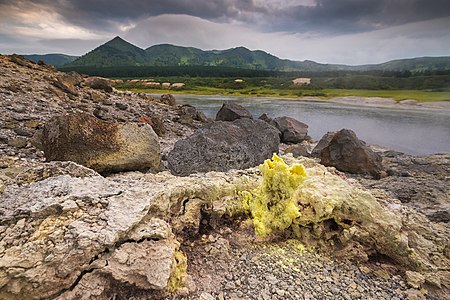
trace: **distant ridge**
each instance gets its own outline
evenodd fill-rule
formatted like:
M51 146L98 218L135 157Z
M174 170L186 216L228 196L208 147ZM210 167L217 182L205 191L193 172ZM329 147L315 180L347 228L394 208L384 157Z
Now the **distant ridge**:
M73 56L62 54L45 54L41 55L37 54L30 54L28 55L23 55L23 56L32 61L36 62L36 63L41 60L42 61L49 65L54 65L52 66L58 67L69 63L73 61L79 57L77 56Z
M408 71L412 72L429 71L450 70L450 56L442 57L429 57L395 60L380 64L353 66L334 64L323 64L308 60L302 61L295 61L279 58L266 52L259 50L252 51L244 47L239 47L223 50L212 50L206 51L191 47L185 47L166 44L154 45L144 50L128 42L118 36L113 39L71 62L65 64L63 68L78 67L94 67L99 68L153 66L167 67L172 66L193 66L224 67L254 70L283 71L308 71L312 72L331 71L370 71L374 70L387 71Z

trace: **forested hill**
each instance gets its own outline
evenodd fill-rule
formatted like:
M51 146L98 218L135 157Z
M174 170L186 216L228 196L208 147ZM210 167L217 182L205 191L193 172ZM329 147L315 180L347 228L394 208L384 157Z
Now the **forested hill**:
M212 50L206 51L191 47L176 46L168 44L155 45L146 49L142 49L118 37L111 40L64 66L65 71L74 68L87 67L104 68L127 67L163 67L188 66L221 67L254 70L279 71L325 72L334 71L403 71L418 72L450 70L450 57L430 57L396 60L380 64L353 66L330 64L323 64L312 61L293 61L279 58L261 50L252 51L244 47L240 47L223 50Z

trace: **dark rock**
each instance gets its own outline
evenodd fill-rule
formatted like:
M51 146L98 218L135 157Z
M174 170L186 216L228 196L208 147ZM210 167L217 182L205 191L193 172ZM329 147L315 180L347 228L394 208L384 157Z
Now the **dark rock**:
M154 115L149 115L151 116L145 115L137 119L137 122L146 123L150 125L158 136L161 136L165 134L166 130L164 124L161 119Z
M320 158L321 151L326 147L327 147L330 142L335 134L337 133L335 132L327 132L320 140L311 153L311 156Z
M310 154L306 145L302 144L293 144L295 145L290 145L285 149L285 153L293 153L291 154L295 157L303 156L304 157L309 157L310 155Z
M187 175L197 172L220 171L226 171L232 169L242 169L252 167L262 163L266 159L271 157L274 153L278 152L279 140L279 133L275 128L260 120L252 120L247 118L243 118L230 122L216 122L208 124L198 130L189 138L177 141L173 149L168 156L168 166L172 173L178 175Z
M100 119L105 121L110 120L110 117L108 113L108 109L105 107L98 107L94 109L93 114L96 117Z
M360 174L369 174L378 178L381 176L383 169L381 156L370 149L363 141L359 140L353 131L347 129L343 129L334 135L330 142L321 152L321 164L328 166L332 166L341 171L346 172Z
M281 133L281 141L284 143L298 143L302 142L306 138L308 131L308 125L301 122L293 118L284 116L282 117L278 117L273 120L276 126Z
M160 101L163 103L172 106L176 106L176 101L175 97L171 94L163 94L162 96L161 94Z
M14 127L14 131L17 135L22 136L29 137L33 136L33 133L20 127L16 127L15 129Z
M116 102L115 105L118 109L122 110L126 110L128 109L128 105L124 103L118 102Z
M203 112L197 111L196 117L195 119L199 121L204 123L209 121L205 114Z
M104 91L109 93L113 91L113 89L109 80L99 77L87 77L89 78L85 79L85 84L91 88L93 89L100 90Z
M202 122L208 122L208 119L203 112L198 111L196 108L190 105L186 104L181 106L179 111L180 116L179 121L182 124L193 126L193 122L194 120Z
M151 127L145 124L129 123L117 123L105 122L87 114L72 114L55 117L45 124L42 135L42 146L47 161L72 161L93 169L100 173L107 173L150 169L155 171L159 170L160 160L160 155L158 139Z
M223 104L221 108L218 112L216 116L216 121L233 121L237 119L246 118L252 119L252 116L248 110L247 110L242 106L238 104L232 102L228 102Z
M266 113L263 113L258 119L262 120L271 125L276 127L276 124L273 119L269 117Z

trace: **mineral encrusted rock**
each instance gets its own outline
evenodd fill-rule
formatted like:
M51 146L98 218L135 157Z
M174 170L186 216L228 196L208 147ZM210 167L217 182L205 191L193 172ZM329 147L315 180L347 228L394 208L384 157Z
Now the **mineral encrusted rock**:
M240 196L242 191L255 191L262 179L256 168L225 173L213 172L185 177L176 177L166 172L154 174L126 173L105 178L94 174L84 177L76 177L70 174L52 177L24 185L8 184L0 197L0 299L107 299L112 295L121 298L129 298L138 295L154 299L163 298L171 288L183 285L179 275L186 267L176 239L187 235L191 238L199 236L200 225L226 215L229 221L233 216L241 216L244 211ZM293 218L291 226L285 228L303 242L350 256L354 259L367 260L370 256L383 255L407 270L420 273L426 280L448 291L450 284L449 237L447 228L430 222L422 215L402 205L400 201L391 198L384 192L375 190L371 194L312 160L304 158L299 160L288 156L284 158L290 165L301 163L305 168L306 177L291 194L300 215ZM267 184L267 188L283 193L282 180ZM269 169L275 179L284 176L283 169ZM276 197L265 203L274 203L278 192L266 194Z
M251 172L247 176L239 177L234 174L212 174L207 178L177 178L168 173L146 174L131 173L108 178L97 176L79 178L68 175L52 177L24 186L8 185L1 195L0 208L0 221L2 230L0 236L0 299L39 299L55 297L59 299L89 299L110 299L106 296L113 292L126 298L133 292L144 292L151 296L163 295L181 285L180 271L185 263L179 251L179 244L172 233L171 224L176 232L180 233L197 223L189 218L197 218L200 223L202 206L214 206L219 215L225 213L226 196L233 195L237 187L252 187L256 181ZM186 205L191 202L201 201L201 206Z
M271 157L273 153L278 153L279 137L278 132L275 128L260 120L252 120L247 118L243 118L230 122L216 122L206 125L198 130L190 137L176 142L174 148L168 155L168 164L169 168L173 174L185 176L196 172L225 171L232 169L243 169L255 166L261 163L266 159Z
M266 162L261 169L264 179L260 188L251 192L253 196L244 193L244 203L250 203L249 208L253 216L257 233L265 233L260 224L283 224L290 219L292 233L304 242L330 248L345 255L351 255L353 259L369 260L369 256L379 254L387 256L398 264L410 270L419 272L440 282L444 282L447 289L449 288L450 263L449 246L450 238L446 227L430 223L423 215L405 207L396 201L379 191L376 198L370 193L329 172L325 167L319 166L305 158L301 160L306 170L307 177L295 185L292 176L304 173L296 171L295 165L289 168L281 166L279 159L275 157L273 162ZM299 213L297 218L292 211L292 195L294 195ZM263 205L251 205L252 198L256 200ZM291 207L288 209L276 209L281 203L286 203L281 207Z
M47 161L72 161L93 169L101 173L107 173L150 169L158 172L160 163L160 150L157 136L151 127L144 123L117 123L105 122L86 114L70 114L56 117L45 124L42 136L42 145Z

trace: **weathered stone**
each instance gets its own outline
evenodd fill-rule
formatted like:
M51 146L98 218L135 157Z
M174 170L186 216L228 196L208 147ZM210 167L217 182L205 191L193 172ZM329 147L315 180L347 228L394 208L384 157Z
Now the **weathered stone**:
M81 80L81 76L75 73L70 73L72 74L60 74L58 75L53 83L53 85L59 88L64 92L75 96L79 94L76 88L80 83L82 79Z
M276 123L274 121L270 116L269 118L269 115L265 113L263 113L258 119L262 120L275 127L276 127Z
M321 152L321 163L326 166L332 166L341 171L362 174L369 174L375 177L380 177L384 168L381 163L382 159L380 155L371 150L363 141L359 140L353 131L347 129L343 129L334 135L329 144Z
M330 142L336 133L337 132L327 132L320 140L316 146L314 148L311 153L311 156L320 158L321 152L325 147L327 147Z
M10 61L15 63L21 66L29 68L33 68L34 62L31 61L20 55L14 54L10 56Z
M25 138L21 137L18 137L8 140L8 145L9 145L16 148L25 148L27 146L28 140Z
M128 109L128 105L124 103L118 102L117 103L116 101L115 106L121 110L126 110Z
M308 125L305 124L293 118L284 116L285 117L278 117L273 120L276 126L281 133L281 142L286 143L298 143L302 142L306 138L308 131Z
M252 119L252 116L248 110L247 110L242 106L236 103L231 102L227 102L222 105L216 116L216 121L232 121L243 118L247 118Z
M180 107L179 112L180 117L179 120L180 123L194 127L194 120L198 121L203 122L203 123L208 121L208 119L203 112L198 111L195 107L191 106L192 105L185 104Z
M152 116L145 115L137 119L137 122L145 123L149 124L158 136L163 136L166 131L163 121L161 120L156 116L152 115Z
M162 217L172 222L188 221L188 226L192 226L185 214L198 215L206 206L219 208L228 201L224 197L235 194L237 186L251 188L256 182L256 178L243 179L238 175L213 174L206 178L176 177L167 172L154 175L148 174L126 173L107 178L96 175L80 178L65 175L53 177L23 186L8 185L0 196L0 224L10 224L10 230L0 232L0 299L46 299L58 296L57 299L110 299L110 295L115 293L125 300L130 293L137 292L147 299L166 299L158 293L166 293L180 286L186 263L168 223L157 217ZM186 205L193 199L201 199L203 205L197 206ZM192 209L199 210L193 214Z
M309 150L307 146L303 144L293 144L295 145L290 145L286 148L284 152L287 153L293 153L291 154L295 157L297 157L301 156L308 157L310 156Z
M406 271L405 274L407 281L408 285L409 285L414 288L419 289L425 282L425 277L421 274L417 272L411 271Z
M108 123L86 114L72 114L55 117L45 124L42 137L42 144L47 161L60 160L68 160L76 162L102 173L150 169L154 171L159 170L160 159L158 139L151 127L147 125L134 123Z
M110 81L104 78L98 77L89 77L85 79L85 84L91 88L98 90L101 90L109 93L113 91Z
M175 97L171 94L163 94L162 96L161 94L160 101L163 103L172 106L176 106L176 101Z
M173 150L169 153L168 162L171 172L178 175L186 175L197 172L220 171L224 171L232 169L242 169L258 165L278 151L279 139L278 131L274 128L263 121L245 118L230 122L217 122L209 124L198 130L191 137L176 142Z

